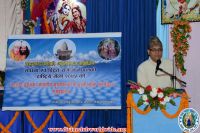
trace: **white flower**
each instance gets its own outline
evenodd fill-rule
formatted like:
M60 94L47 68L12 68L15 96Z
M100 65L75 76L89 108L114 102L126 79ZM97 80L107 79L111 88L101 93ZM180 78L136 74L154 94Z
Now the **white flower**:
M157 92L157 88L153 88L152 90L153 92Z
M164 99L165 102L169 102L170 101L170 97L166 96Z
M149 105L149 102L146 102L146 101L142 104Z
M160 104L165 105L167 103L164 101L160 101Z
M159 94L158 92L158 97L161 98L165 97L164 96L162 92L160 92Z
M157 91L151 91L150 94L151 97L154 98L157 96Z
M139 94L143 94L144 93L144 89L143 88L139 88L138 90Z
M142 99L145 101L148 100L147 95L142 95Z

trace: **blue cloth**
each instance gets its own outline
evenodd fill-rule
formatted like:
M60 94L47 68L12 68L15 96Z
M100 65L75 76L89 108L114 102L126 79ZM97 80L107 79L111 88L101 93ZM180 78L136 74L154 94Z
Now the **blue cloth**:
M11 111L0 111L0 121L3 125L5 128L10 121L11 121L15 114L15 112ZM13 124L10 128L9 131L13 133L22 133L23 129L22 131L22 123L21 125L22 118L21 120L22 116L20 112L17 118ZM1 128L0 131L2 131Z
M152 109L148 114L144 115L138 114L134 109L133 112L133 129L134 133L171 133L182 133L182 131L179 126L178 123L178 118L170 119L165 117L159 109L157 111L154 109ZM173 106L169 103L167 103L167 106L166 111L171 114L175 114L178 109L180 102L180 98L173 99L175 100L176 106ZM136 104L140 96L135 94L134 96L134 100Z
M87 111L84 119L81 125L85 127L97 127L101 126L108 127L121 127L126 128L126 98L128 90L126 87L126 83L129 79L136 81L136 72L137 68L140 63L148 58L147 51L148 43L150 36L156 36L156 0L93 0L87 0L86 4L87 10L87 33L106 32L122 32L122 62L121 67L122 71L121 94L122 110L91 110ZM13 124L17 126L12 126L12 131L18 131L18 128L23 127L23 132L27 133L33 131L33 128L27 120L23 113L23 120L19 119ZM44 120L48 113L48 111L30 111L33 118L38 127ZM50 121L45 128L43 132L46 132L48 127L60 127L64 126L57 113L54 114ZM81 111L64 111L66 116L70 122L74 122L77 118ZM0 122L5 122L8 118L6 117L1 117ZM29 13L26 13L25 18L26 19L30 18ZM8 116L12 117L12 115L8 113ZM74 117L72 117L74 112ZM27 12L28 10L24 11Z
M126 127L126 98L128 89L126 87L126 82L130 79L136 81L136 74L137 66L143 61L148 58L147 51L148 43L150 36L156 36L156 0L150 0L152 1L146 0L87 0L87 32L91 33L96 32L122 32L122 63L121 67L122 75L122 82L121 84L122 88L121 92L122 98L121 97L122 105L122 110L110 110L98 111L96 110L87 112L87 120L85 125L89 127L95 127L102 126L106 127L110 126L117 127Z
M50 120L47 124L43 130L44 133L45 133L49 132L48 128L62 128L67 127L64 123L58 111L54 111L54 112ZM33 120L36 124L37 127L39 128L39 127L44 121L47 117L49 113L49 111L29 111L29 113ZM74 125L78 118L80 114L80 111L63 111L63 113L70 124L72 126ZM24 129L25 133L31 133L35 131L31 125L26 117L24 115ZM78 127L83 127L86 115L84 115L80 122Z

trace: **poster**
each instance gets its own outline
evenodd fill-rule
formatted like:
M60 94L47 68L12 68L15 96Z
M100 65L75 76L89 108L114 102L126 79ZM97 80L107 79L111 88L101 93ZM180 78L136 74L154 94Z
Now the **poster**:
M20 35L10 36L8 40L7 61L6 67L4 99L3 110L33 110L70 109L121 109L121 33L96 33L94 34L70 34L66 35L62 34L42 35Z
M86 1L84 0L44 0L40 1L36 0L30 0L30 2L27 2L25 7L24 10L25 15L24 16L23 27L24 25L24 33L39 34L59 34L78 33L85 33L86 31L86 20L87 22L86 13ZM26 8L30 8L29 10Z
M183 18L187 20L192 22L199 21L200 21L200 1L198 0L162 0L162 24L167 24L171 23L175 20L178 19Z

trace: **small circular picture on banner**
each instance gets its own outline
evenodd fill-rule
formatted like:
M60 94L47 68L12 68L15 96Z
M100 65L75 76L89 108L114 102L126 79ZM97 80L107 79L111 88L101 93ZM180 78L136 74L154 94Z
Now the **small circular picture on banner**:
M179 126L183 132L187 132L191 133L195 131L198 128L199 124L199 115L197 111L192 108L187 108L183 110L179 115L178 120Z
M58 43L57 41L54 47L53 52L57 59L58 58L60 60L68 60L74 56L76 52L76 47L74 42L68 39L61 39L63 40L59 40Z
M10 58L15 61L22 61L26 59L29 55L31 50L31 48L28 42L23 40L18 40L14 41L9 47L8 52Z
M107 60L111 60L115 58L119 55L120 51L120 47L118 42L116 40L108 38L108 39L103 40L99 43L98 48L98 53L101 58Z

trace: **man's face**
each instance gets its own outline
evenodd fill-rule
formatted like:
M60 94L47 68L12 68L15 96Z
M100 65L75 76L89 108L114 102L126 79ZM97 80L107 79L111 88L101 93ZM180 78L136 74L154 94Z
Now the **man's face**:
M26 46L22 46L20 50L21 50L21 53L25 53L26 51Z
M162 58L162 56L163 50L161 46L157 45L153 46L148 50L148 53L151 59L155 62L158 62L156 61Z

